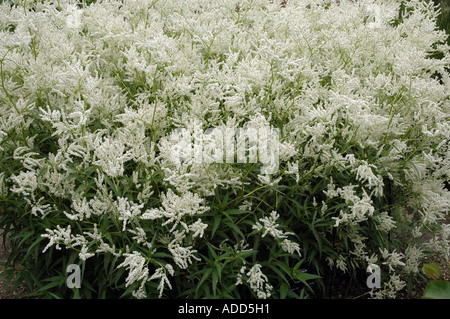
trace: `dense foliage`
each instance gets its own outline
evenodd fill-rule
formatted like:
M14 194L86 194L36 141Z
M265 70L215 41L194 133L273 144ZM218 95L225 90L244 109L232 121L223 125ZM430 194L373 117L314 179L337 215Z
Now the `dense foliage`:
M392 298L418 275L423 256L432 252L448 256L450 227L445 222L450 206L449 192L443 182L450 179L450 104L449 49L446 32L436 29L437 10L432 2L391 0L335 1L323 0L273 1L183 0L175 1L3 1L0 8L0 224L13 249L6 266L17 271L16 282L25 281L36 295L75 298L133 297L142 298L288 298L321 297L334 273L356 277L372 264L381 266L381 288L369 290L373 298ZM198 133L199 140L207 140L206 128L237 129L246 127L279 129L278 170L263 174L262 163L206 162L179 156L179 128ZM68 264L79 264L82 271L81 289L66 287Z

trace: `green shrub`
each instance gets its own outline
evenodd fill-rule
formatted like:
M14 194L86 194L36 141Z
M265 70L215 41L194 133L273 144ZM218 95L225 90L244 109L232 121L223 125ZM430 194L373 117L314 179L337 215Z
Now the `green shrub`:
M4 275L17 283L25 281L33 295L55 298L302 298L323 296L334 273L358 277L371 263L381 266L381 288L369 291L374 298L392 298L418 275L423 256L432 252L448 256L450 227L445 223L450 206L449 193L443 186L450 174L449 77L447 35L436 28L436 12L432 4L421 1L289 1L284 5L269 1L98 1L83 4L72 1L16 1L0 3L0 208L0 227L13 248ZM257 162L209 162L185 155L209 139L206 129L236 130L267 130L279 133L268 157L258 152ZM81 288L68 289L66 268L71 264L81 265ZM268 173L267 159L276 157L277 169ZM258 143L266 142L270 137L258 134Z

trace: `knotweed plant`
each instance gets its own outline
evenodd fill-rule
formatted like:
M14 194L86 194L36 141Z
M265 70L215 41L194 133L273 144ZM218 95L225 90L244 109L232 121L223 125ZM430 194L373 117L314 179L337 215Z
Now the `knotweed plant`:
M449 257L449 192L443 184L450 179L450 56L446 33L435 26L439 10L430 1L408 0L309 0L275 1L261 0L81 1L62 0L56 1L0 1L0 226L13 247L6 266L16 270L16 283L24 280L34 294L53 297L220 298L283 298L322 297L331 279L342 273L356 278L372 264L381 268L381 288L365 288L365 278L359 284L374 298L395 298L399 291L415 282L423 257L433 252ZM210 131L223 132L221 138L249 129L276 133L275 146L276 165L267 170L267 157L251 148L242 150L249 160L238 160L233 153L218 160L201 160L187 152L196 150L204 154ZM66 284L68 264L81 265L81 288L69 289ZM270 134L258 134L255 142L265 141ZM214 144L211 151L221 154Z

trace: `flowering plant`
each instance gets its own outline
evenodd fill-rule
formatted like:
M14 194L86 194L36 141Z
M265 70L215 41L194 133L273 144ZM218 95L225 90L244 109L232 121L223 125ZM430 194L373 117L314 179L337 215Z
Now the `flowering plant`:
M17 1L0 3L0 208L0 223L14 248L7 265L23 264L16 279L23 280L39 294L76 297L297 298L319 295L333 271L355 275L372 263L382 266L382 288L371 291L372 297L394 298L410 277L418 274L422 257L431 250L448 256L450 227L445 222L450 206L449 192L442 185L450 176L450 104L449 49L445 32L436 29L437 9L430 2L390 0L332 1L328 0L268 1L183 0L165 1ZM247 128L277 128L277 170L264 171L262 161L199 161L173 150L190 150L189 140L180 139L180 129L190 132L192 137L207 140L207 128L222 128L224 132ZM64 286L66 265L74 263L82 265L81 289L71 290ZM314 290L305 279L319 278ZM307 284L300 289L297 280ZM421 236L431 233L426 242Z

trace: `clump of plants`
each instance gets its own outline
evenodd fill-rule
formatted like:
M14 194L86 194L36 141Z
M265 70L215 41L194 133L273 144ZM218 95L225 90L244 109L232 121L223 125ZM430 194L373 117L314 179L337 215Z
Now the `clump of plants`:
M156 1L60 1L3 1L0 5L0 226L12 250L6 265L10 270L21 264L14 281L25 281L33 295L57 298L304 298L322 297L332 273L356 277L370 265L379 265L382 285L369 291L372 298L393 298L421 272L422 257L432 252L448 257L450 227L445 222L450 206L449 192L443 184L450 179L450 80L447 68L450 58L446 32L436 29L437 8L430 2L416 0L354 1L248 1L202 0ZM225 157L210 160L206 147L211 129L234 133L244 129L256 143L273 143L267 155L250 144L243 154L256 160L237 161L234 146L226 147ZM68 265L81 266L81 288L66 286ZM275 139L270 134L253 136L250 132L278 132ZM187 156L198 150L205 157Z

